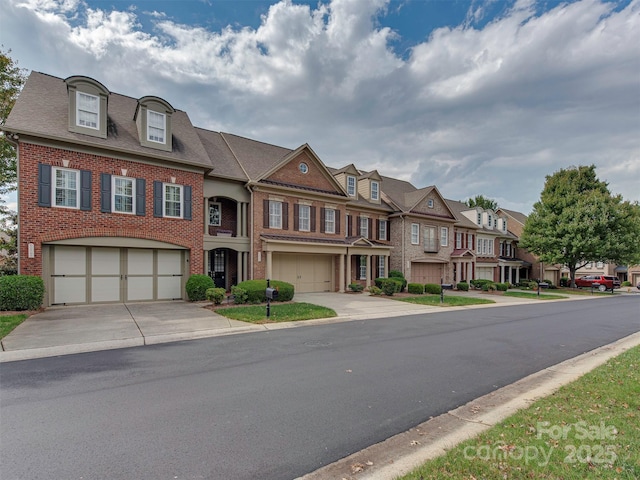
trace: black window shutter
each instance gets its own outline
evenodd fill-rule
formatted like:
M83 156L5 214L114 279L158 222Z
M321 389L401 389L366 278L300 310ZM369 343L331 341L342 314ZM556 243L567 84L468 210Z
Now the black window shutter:
M339 210L335 210L335 232L336 234L340 234L340 212Z
M283 202L282 205L282 218L283 216L282 223L282 227L284 230L288 230L288 203Z
M316 229L316 207L311 205L310 210L310 231L315 233Z
M111 175L106 173L101 173L100 179L101 205L101 212L106 213L111 212Z
M80 209L86 211L91 211L91 185L92 175L91 171L85 170L81 170L80 175Z
M136 216L146 216L146 180L142 178L138 178L136 181Z
M375 238L374 233L372 230L373 221L374 220L370 218L367 220L368 224L368 237L369 239L373 239Z
M356 236L361 236L361 218L362 217L358 216L356 218Z
M386 224L386 240L389 241L391 240L390 235L390 223L387 219Z
M154 217L163 217L163 183L160 181L154 181L153 186L154 184L153 201Z
M298 231L299 229L299 204L294 204L294 228L293 226L294 231Z
M377 219L376 220L376 237L375 238L379 239L377 240L381 240L383 239L379 238L380 234L380 226L381 220Z
M326 209L323 207L321 207L320 210L320 232L322 233L326 233L325 218L326 213Z
M51 207L51 166L44 164L38 164L38 205L42 207Z
M270 224L269 223L269 213L270 205L269 200L263 200L263 227L265 228L269 228Z
M192 220L192 187L188 185L183 187L184 199L184 213L183 218L187 220Z
M352 236L353 228L353 216L351 215L347 215L347 233L346 231L347 236Z

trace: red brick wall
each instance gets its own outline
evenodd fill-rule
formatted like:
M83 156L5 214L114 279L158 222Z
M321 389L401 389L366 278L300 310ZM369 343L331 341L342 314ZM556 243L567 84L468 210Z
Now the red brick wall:
M190 249L191 273L203 273L203 237L202 230L203 208L203 178L201 174L165 167L149 165L107 157L24 143L19 144L19 215L20 237L19 253L21 262L20 267L22 274L42 275L41 243L58 240L88 237L126 237L162 241ZM38 163L63 167L63 160L69 160L68 168L92 171L92 211L52 207L38 207ZM120 175L123 168L127 170L127 177L146 178L146 216L100 212L100 173ZM172 176L176 178L176 184L192 186L192 220L153 217L153 181L170 182ZM28 258L28 243L34 243L36 257Z

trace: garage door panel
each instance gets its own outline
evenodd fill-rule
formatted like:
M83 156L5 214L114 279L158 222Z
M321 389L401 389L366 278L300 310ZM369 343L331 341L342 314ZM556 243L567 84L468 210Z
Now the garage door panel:
M91 275L117 275L119 278L120 272L120 248L92 248L91 253Z
M57 278L57 276L54 280L54 300L52 303L57 304L86 303L86 277Z
M157 281L158 289L157 296L158 300L165 300L176 299L181 297L181 277L159 277Z
M289 254L275 254L273 258L273 266L272 271L276 280L281 280L293 284L296 292L303 293L331 291L332 287L333 267L333 257L329 255L315 255L303 254L299 255Z
M116 302L120 301L120 278L119 275L116 277L93 277L91 280L91 302Z
M416 263L412 263L411 272L411 282L423 284L430 283L440 284L442 273L442 264Z
M158 275L180 275L182 272L182 252L178 250L159 250L157 262L158 266Z
M153 293L153 277L129 277L127 283L127 301L136 301L151 300L154 298Z
M54 259L54 275L86 275L86 247L59 246L55 248Z
M493 281L494 277L493 272L493 268L489 267L477 267L476 270L476 278L478 279L482 279L489 280Z
M128 249L127 254L127 273L130 275L153 275L153 250L132 249Z

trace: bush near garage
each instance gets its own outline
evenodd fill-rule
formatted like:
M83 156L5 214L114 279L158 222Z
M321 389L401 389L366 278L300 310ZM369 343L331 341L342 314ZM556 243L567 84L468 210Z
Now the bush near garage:
M348 286L351 291L355 293L359 293L363 291L364 290L364 286L358 283L353 282L355 283L350 283Z
M266 302L266 295L267 281L265 280L257 279L240 282L237 286L247 292L247 303L257 304ZM294 298L294 286L291 284L283 281L271 280L270 285L271 288L275 288L278 292L278 298L271 301L285 302L290 301Z
M477 289L482 289L483 286L490 283L492 284L495 283L491 280L485 279L474 279L476 280L471 280L470 282L473 287Z
M41 277L26 275L8 275L0 277L0 310L9 311L38 310L41 307L45 292L44 283Z
M509 287L510 284L508 283L497 283L496 285L496 289L499 291L507 291Z
M188 279L185 287L189 301L201 301L206 300L206 293L207 289L216 287L215 286L213 279L207 275L201 274L193 274Z
M210 288L206 290L205 295L207 300L212 301L216 305L220 305L224 299L226 291L224 288Z
M231 294L233 298L234 303L237 304L246 304L248 298L247 293L244 289L234 285L234 286L231 287Z
M382 295L383 293L382 289L374 285L370 287L369 288L369 292L371 295L378 296Z
M469 284L466 282L460 282L456 284L456 289L462 291L468 291L469 289Z
M489 283L484 283L481 288L484 292L492 291L496 291L497 290L497 286L496 284L492 282L487 282Z
M401 279L402 281L401 288L400 292L404 291L404 290L407 285L407 281L404 276L402 272L395 270L390 270L388 276L390 278Z
M408 287L408 293L415 294L424 294L425 290L425 289L424 285L417 283L409 283L407 289Z
M402 285L400 279L395 278L382 278L380 283L380 287L386 296L391 296L399 292Z
M426 284L425 285L425 289L426 293L433 294L440 294L442 290L442 288L440 284L428 283Z

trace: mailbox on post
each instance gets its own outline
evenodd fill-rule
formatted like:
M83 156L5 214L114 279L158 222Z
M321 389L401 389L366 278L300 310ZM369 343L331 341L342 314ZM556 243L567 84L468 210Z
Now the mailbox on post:
M279 293L277 289L269 287L267 287L266 290L266 298L269 300L274 300L278 298L278 293Z

